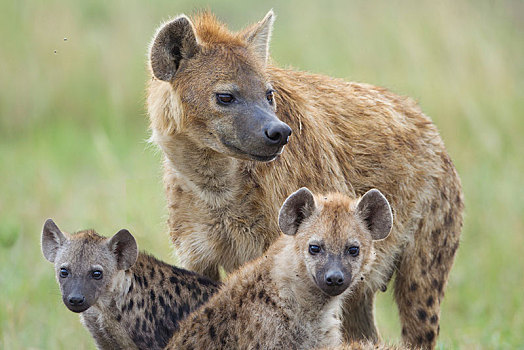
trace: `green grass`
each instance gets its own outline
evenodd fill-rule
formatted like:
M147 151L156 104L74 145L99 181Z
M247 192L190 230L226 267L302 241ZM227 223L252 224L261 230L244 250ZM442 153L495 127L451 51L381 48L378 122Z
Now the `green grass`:
M387 87L398 93L415 97L439 128L462 179L466 197L466 218L462 241L444 300L439 348L524 349L524 262L521 251L524 244L524 92L524 3L517 1L455 1L427 2L327 1L247 2L228 0L220 2L188 1L80 1L0 1L0 30L2 41L0 52L0 349L58 349L63 348L94 349L93 341L74 315L63 306L50 264L42 257L38 241L45 218L52 217L66 232L91 227L108 236L125 226L135 234L141 247L168 261L174 262L165 226L166 212L161 176L161 154L145 142L148 136L144 102L146 47L158 23L172 16L208 6L235 30L262 17L271 6L278 13L271 48L273 60L282 65ZM390 292L378 297L377 317L382 336L389 341L399 341L399 323Z

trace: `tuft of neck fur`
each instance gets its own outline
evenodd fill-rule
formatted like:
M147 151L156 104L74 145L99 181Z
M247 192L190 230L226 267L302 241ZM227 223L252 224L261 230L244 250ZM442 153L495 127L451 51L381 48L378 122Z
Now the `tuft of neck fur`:
M162 149L165 157L164 167L182 180L186 186L199 198L204 202L213 208L221 207L234 200L235 196L239 191L239 186L241 182L238 178L239 174L238 170L240 161L234 158L223 155L208 148L200 148L187 137L183 134L164 135L154 131L151 139Z

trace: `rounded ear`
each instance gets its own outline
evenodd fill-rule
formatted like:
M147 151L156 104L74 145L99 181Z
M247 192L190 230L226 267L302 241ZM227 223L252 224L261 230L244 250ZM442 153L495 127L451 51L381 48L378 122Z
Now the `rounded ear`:
M269 44L273 27L274 20L275 16L271 9L262 20L249 28L245 30L243 36L258 57L266 64L269 54Z
M278 223L279 221L279 226L283 233L289 235L295 235L301 223L313 213L316 207L314 197L310 190L305 187L303 187L289 196L284 202L279 212Z
M59 249L67 240L67 239L57 226L52 219L47 219L44 225L41 238L41 247L44 257L50 262L54 263L57 253Z
M129 231L125 229L122 229L115 234L108 242L108 246L110 250L115 256L117 263L117 268L120 270L126 270L134 265L138 257L138 247L135 239Z
M160 27L152 42L150 50L150 61L152 72L157 79L165 81L171 81L182 60L190 58L199 50L199 48L193 26L189 18L184 15L182 15Z
M386 238L389 234L392 228L393 222L393 215L389 203L383 194L378 189L371 189L362 196L357 205L357 215L364 220L371 234L373 240L378 240Z

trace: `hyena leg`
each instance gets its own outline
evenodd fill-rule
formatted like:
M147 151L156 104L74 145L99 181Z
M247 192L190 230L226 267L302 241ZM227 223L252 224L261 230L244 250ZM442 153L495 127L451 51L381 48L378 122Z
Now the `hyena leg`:
M374 319L374 293L370 291L356 291L344 301L342 319L344 340L349 343L355 341L368 340L377 343L379 339L378 331L377 330Z
M399 263L399 268L396 275L395 286L395 298L398 306L400 319L402 324L402 337L404 343L426 349L433 349L436 344L436 340L439 333L440 304L444 296L444 291L447 281L459 243L459 236L462 223L461 210L454 210L452 205L445 215L443 220L434 220L441 215L436 215L421 219L418 230L415 234L415 243L407 246Z

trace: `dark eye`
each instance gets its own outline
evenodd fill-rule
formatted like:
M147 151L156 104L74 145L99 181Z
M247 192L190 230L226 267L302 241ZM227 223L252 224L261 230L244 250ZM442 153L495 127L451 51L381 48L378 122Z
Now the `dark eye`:
M321 247L317 245L312 244L310 245L309 246L309 253L313 255L320 253L321 249Z
M353 246L348 249L348 252L351 256L355 257L359 255L359 247Z
M61 268L60 271L59 275L61 278L65 278L68 277L69 273L67 269L63 268Z
M223 93L219 93L215 95L219 104L226 105L233 103L235 100L234 96L230 94Z
M98 280L100 280L101 279L103 275L102 271L96 270L91 273L93 279Z
M273 104L274 95L274 91L273 90L269 90L266 94L267 101L271 104Z

